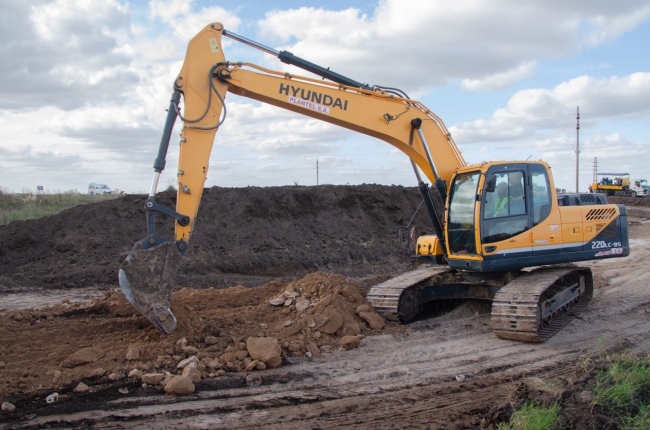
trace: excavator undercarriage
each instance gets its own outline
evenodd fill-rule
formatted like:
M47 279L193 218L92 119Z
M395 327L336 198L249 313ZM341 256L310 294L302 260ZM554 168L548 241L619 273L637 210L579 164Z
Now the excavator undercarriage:
M483 281L476 273L468 274L467 281L461 273L447 267L433 266L409 272L372 287L368 293L367 299L379 313L387 319L407 323L415 319L427 303L445 300L486 300L492 302L491 327L500 338L529 342L543 342L559 331L584 309L591 300L593 292L593 277L590 269L581 267L543 267L525 271L507 272L498 277L488 274Z

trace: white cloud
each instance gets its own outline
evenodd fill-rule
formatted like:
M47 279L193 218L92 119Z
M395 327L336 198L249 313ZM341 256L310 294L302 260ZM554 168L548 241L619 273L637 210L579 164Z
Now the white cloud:
M497 73L480 79L463 79L461 83L461 88L467 91L490 92L499 91L504 89L516 82L524 78L530 77L534 74L536 67L536 61L528 61L516 67L501 73Z
M646 2L638 0L613 3L603 0L576 4L569 2L529 1L525 2L462 0L440 4L425 0L382 0L371 17L352 7L338 12L306 7L268 12L259 24L261 37L265 40L277 40L295 54L357 80L374 84L401 86L408 92L421 93L455 79L465 79L468 86L494 88L510 84L518 78L529 76L531 64L540 59L562 58L577 52L585 45L605 42L633 29L648 19Z
M576 107L580 106L583 123L594 125L597 121L638 118L646 118L650 116L645 106L650 98L650 73L639 72L627 76L598 79L587 76L582 76L560 84L552 89L529 89L519 91L512 96L505 107L496 111L489 120L482 119L469 122L463 122L449 128L455 140L464 144L492 141L506 141L535 136L547 129L555 130L574 126Z
M159 18L164 22L173 28L173 32L177 39L186 44L192 38L203 28L207 25L213 22L221 22L226 28L236 31L241 22L240 18L231 12L219 6L209 7L205 7L198 11L194 12L193 1L183 0L151 0L150 5L152 18Z
M113 0L103 0L91 1L57 0L52 2L21 2L3 1L0 36L0 74L3 78L3 84L0 90L0 108L19 109L51 105L70 110L83 105L111 101L124 101L129 89L138 82L138 76L129 67L131 59L128 50L121 49L117 39L123 39L129 31L130 19L128 8Z
M597 45L605 42L609 42L615 39L646 21L650 18L650 5L634 2L630 2L641 7L630 10L625 7L618 9L619 2L614 3L610 3L610 10L602 10L600 14L591 16L588 20L591 30L586 39L586 43L592 45Z

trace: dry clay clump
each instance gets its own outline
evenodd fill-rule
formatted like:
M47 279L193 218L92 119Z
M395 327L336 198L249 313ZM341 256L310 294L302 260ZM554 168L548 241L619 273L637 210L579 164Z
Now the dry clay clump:
M213 362L211 366L230 372L260 370L281 366L282 358L303 356L315 357L338 348L346 350L358 347L365 334L385 328L385 320L368 305L355 285L346 278L340 275L317 272L287 285L281 293L269 299L267 304L273 311L261 325L258 335L242 339L229 345L219 359Z
M282 314L267 330L267 335L279 339L284 355L289 356L317 356L322 352L327 352L340 345L341 338L348 336L359 336L371 330L381 330L384 326L386 321L368 305L355 285L346 278L340 275L317 272L289 284L282 294L269 300L269 305L276 308L276 314ZM348 348L355 342L347 343Z
M283 358L300 356L315 357L339 347L345 351L358 347L365 334L384 328L385 322L364 300L355 285L342 276L318 272L288 284L280 294L272 298L265 305L274 309L265 323L261 323L262 329L259 336L250 336L244 339L235 339L218 358L209 358L203 351L178 362L176 374L183 377L161 373L142 375L142 381L150 385L161 385L168 394L180 394L175 385L182 382L184 395L193 391L193 385L203 378L224 376L226 372L237 372L263 370L280 366ZM197 348L188 345L187 339L183 338L176 342L175 349L188 353ZM216 340L211 336L206 336L203 343L210 345ZM131 347L128 353L132 355L135 348Z
M147 386L154 386L176 395L192 393L194 384L206 378L220 378L228 372L254 372L280 366L284 359L292 357L316 357L336 349L348 350L359 347L362 337L378 330L383 332L400 331L399 327L384 328L385 322L368 304L352 282L340 275L317 272L288 284L274 281L257 288L234 287L229 289L183 290L175 293L172 308L179 321L176 333L164 338L141 315L137 314L119 291L111 291L90 304L58 305L42 309L0 314L0 319L11 336L0 347L0 395L29 392L44 387L60 390L69 388L76 395L94 391L96 385L124 380L136 380ZM26 342L34 346L28 351L19 346ZM260 382L254 375L251 384Z

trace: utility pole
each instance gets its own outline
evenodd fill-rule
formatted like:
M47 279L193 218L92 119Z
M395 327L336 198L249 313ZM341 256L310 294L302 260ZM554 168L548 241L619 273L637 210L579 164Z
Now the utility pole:
M317 181L317 187L319 184L319 169L318 158L317 161L316 165Z
M579 122L580 117L579 110L579 105L577 108L577 114L576 118L577 122L576 129L576 180L576 193L579 193L579 152L580 154L579 147L579 131L580 127Z
M593 172L592 183L596 183L598 171L598 168L597 157L594 157L593 166Z

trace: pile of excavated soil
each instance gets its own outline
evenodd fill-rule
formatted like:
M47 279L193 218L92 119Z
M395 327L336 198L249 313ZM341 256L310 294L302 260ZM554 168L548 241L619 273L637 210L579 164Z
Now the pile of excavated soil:
M381 271L391 275L406 270L412 265L405 243L396 239L397 226L408 224L422 199L417 189L397 186L361 185L354 186L205 188L190 246L177 280L178 288L220 288L238 285L257 286L279 277L293 279L318 270L332 271L359 278ZM0 228L0 293L8 293L21 288L49 289L97 287L106 288L117 286L117 270L135 242L147 236L143 195L129 195L118 199L73 208L45 219L13 222ZM173 238L173 220L157 214L156 233L165 238ZM423 208L414 220L418 234L432 229ZM176 193L164 192L157 195L157 202L171 208L175 207Z
M607 196L608 203L621 204L621 205L639 207L650 207L650 197L635 197L613 196Z
M183 371L178 364L187 359L193 364L196 380L219 377L227 372L255 371L279 365L281 361L296 357L312 360L341 347L349 349L359 346L359 341L368 334L405 332L404 328L386 322L371 309L354 283L341 275L317 272L290 283L274 281L260 287L248 288L241 286L225 289L181 290L173 295L172 309L178 320L177 331L165 338L128 303L121 292L113 290L87 304L62 303L40 309L12 310L0 313L3 341L0 345L0 396L6 398L35 391L69 393L81 382L88 387L123 380L134 380L152 373L177 375ZM279 344L277 360L255 360L251 351L250 338L263 338Z

